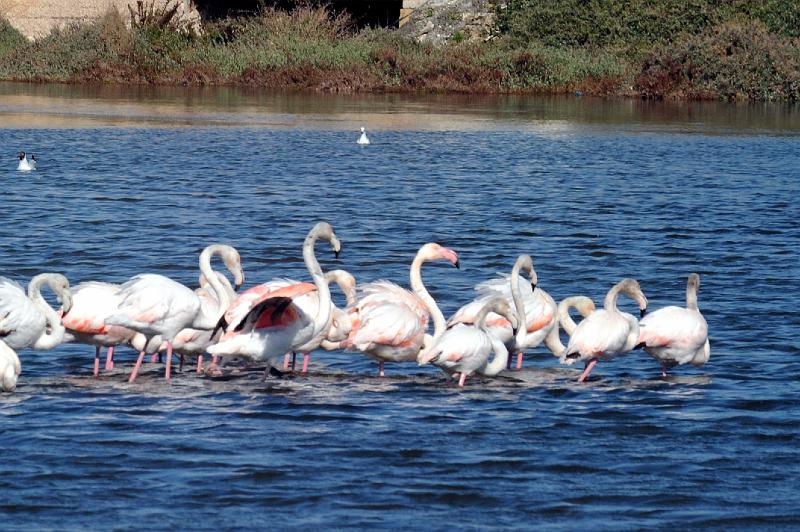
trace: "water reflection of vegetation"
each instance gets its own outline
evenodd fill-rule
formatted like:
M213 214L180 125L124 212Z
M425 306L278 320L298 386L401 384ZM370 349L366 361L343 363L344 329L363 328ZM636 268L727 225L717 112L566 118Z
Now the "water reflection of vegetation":
M0 20L0 78L7 80L179 84L228 84L338 92L401 91L486 93L507 92L582 93L608 95L638 95L655 98L800 100L800 47L798 43L800 4L787 0L726 2L722 7L712 0L631 2L617 10L617 2L545 2L522 0L510 2L498 17L498 37L488 42L452 42L442 47L417 43L392 30L356 29L346 17L307 7L288 12L266 9L258 16L228 19L206 24L201 32L177 32L153 22L128 25L123 15L113 11L95 23L69 26L33 43L25 40L7 22Z

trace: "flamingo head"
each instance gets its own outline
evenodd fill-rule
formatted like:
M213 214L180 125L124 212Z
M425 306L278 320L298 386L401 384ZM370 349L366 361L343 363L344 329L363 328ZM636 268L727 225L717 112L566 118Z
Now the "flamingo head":
M319 222L312 229L307 236L307 240L312 239L312 240L319 239L327 241L331 244L333 250L336 258L338 258L341 248L341 244L332 227L328 222Z
M446 260L453 264L456 268L460 268L460 262L457 253L453 250L435 243L428 243L421 247L416 256L424 262L438 260Z
M69 282L66 277L60 274L53 274L48 279L47 283L57 296L58 300L61 302L63 311L62 317L68 314L68 313L72 307L72 294L71 294Z
M691 273L688 278L688 281L687 286L691 289L697 290L700 286L700 278L699 274L695 273Z
M585 317L592 313L596 308L595 304L590 298L586 297L579 296L575 307L581 315Z
M242 267L240 254L236 249L230 246L225 246L224 250L222 254L223 261L226 267L234 276L234 280L235 290L238 290L245 281L245 275Z
M535 290L538 284L538 276L534 268L533 260L531 256L526 254L521 254L517 259L515 264L515 268L518 272L523 270L528 272L532 290Z
M648 302L640 287L639 283L635 279L627 278L619 282L620 292L624 293L636 301L640 310L640 318L646 316Z

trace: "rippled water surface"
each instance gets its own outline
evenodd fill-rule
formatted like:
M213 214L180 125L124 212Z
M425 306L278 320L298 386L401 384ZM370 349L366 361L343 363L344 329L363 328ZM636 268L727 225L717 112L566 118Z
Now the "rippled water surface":
M361 281L387 278L406 285L410 260L421 243L436 240L460 252L462 271L434 263L425 267L424 279L447 315L473 297L472 285L510 267L519 252L534 256L541 287L558 299L581 292L600 303L609 286L626 275L638 278L653 308L683 302L687 274L701 273L700 306L710 326L712 356L705 368L681 367L664 379L650 356L640 351L598 365L589 383L578 385L576 367L563 367L542 347L530 352L524 369L455 389L436 369L408 364L387 365L387 378L377 379L375 363L352 352L314 353L310 373L262 382L258 370L241 370L223 379L204 378L186 370L164 385L160 364L147 364L139 382L125 382L135 353L120 348L117 369L92 379L93 347L69 344L48 352L21 350L23 371L17 392L0 396L0 516L3 530L57 529L357 528L667 528L676 524L707 528L800 527L798 288L800 119L796 109L770 106L678 105L580 99L355 97L268 95L231 90L103 89L2 85L0 91L1 178L0 273L23 282L41 271L63 271L73 284L92 279L118 282L144 271L161 273L195 286L198 253L208 242L230 242L240 250L250 285L278 276L308 277L301 260L301 240L315 221L329 220L344 244L340 260L318 245L323 268L345 267ZM19 148L38 154L40 170L26 175L14 171ZM363 124L374 140L367 148L354 143Z

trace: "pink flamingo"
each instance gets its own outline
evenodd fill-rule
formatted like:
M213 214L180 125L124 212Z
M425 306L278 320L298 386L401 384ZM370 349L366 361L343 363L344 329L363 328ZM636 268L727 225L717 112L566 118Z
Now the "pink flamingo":
M0 391L5 392L11 392L15 390L18 378L21 373L21 364L16 352L0 340Z
M686 293L686 308L674 306L667 306L645 316L639 323L640 330L637 344L662 364L662 376L667 377L668 369L675 365L690 363L696 366L701 366L709 360L710 352L707 323L698 308L697 293L700 283L699 275L693 272L688 278Z
M121 300L116 313L105 320L107 324L121 326L142 333L146 341L146 347L142 349L128 381L135 381L147 350L157 349L164 340L167 344L165 379L169 382L171 369L172 341L181 330L190 327L198 329L213 329L219 320L220 311L218 305L205 302L191 289L165 276L154 274L143 274L134 277L120 287L118 294ZM234 276L237 287L245 280L238 251L231 246L215 244L205 248L200 256L199 263L201 271L209 282L210 287L215 293L218 301L222 301L226 296L223 287L211 268L211 257L220 254L225 265Z
M453 376L459 378L459 387L463 387L467 377L476 372L486 376L495 376L507 367L508 351L503 342L492 333L493 327L486 321L491 313L505 317L514 332L519 324L507 301L501 297L495 297L488 300L477 314L474 324L457 323L450 327L434 340L430 348L418 355L418 362L420 366L431 362ZM496 355L490 363L488 358L493 350Z
M106 324L105 320L117 313L117 307L122 300L118 293L120 285L102 282L90 281L81 283L74 287L73 294L73 307L67 315L62 316L61 322L66 329L66 340L95 346L95 357L93 373L96 378L99 374L100 356L100 347L108 347L105 368L109 370L114 368L113 357L115 346L130 343L136 335L136 331L119 326Z
M635 316L617 310L617 300L620 293L624 293L635 300L639 305L641 316L645 315L647 308L647 300L641 290L638 282L633 279L624 279L611 288L606 296L603 309L595 310L578 324L560 358L561 364L572 364L580 359L587 363L577 382L584 382L600 357L606 359L631 351L635 347L639 334L639 325Z
M433 341L445 331L446 323L442 313L422 282L421 269L423 263L436 260L446 260L459 267L458 256L454 251L435 243L428 243L421 247L411 265L410 276L411 292L387 281L368 283L360 288L361 297L355 305L350 308L351 331L348 338L339 345L347 349L357 349L379 362L379 377L384 377L384 361L416 361L422 348L432 345ZM432 337L426 333L429 318L433 319L435 333Z
M330 329L332 308L329 286L314 253L314 246L318 238L330 242L337 257L342 247L329 223L321 222L313 227L304 241L303 250L304 262L315 284L278 279L249 289L236 298L221 318L218 326L224 333L218 342L207 349L214 356L242 356L257 361L266 361L265 378L275 365L275 358L288 352L300 350L320 342ZM307 355L304 361L304 371L307 370ZM316 299L308 294L318 291Z

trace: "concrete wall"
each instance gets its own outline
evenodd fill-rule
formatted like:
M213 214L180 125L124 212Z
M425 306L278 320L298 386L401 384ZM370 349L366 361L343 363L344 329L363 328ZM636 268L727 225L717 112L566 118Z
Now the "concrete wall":
M128 4L136 6L136 0L0 0L0 14L25 36L31 39L39 38L47 35L55 27L61 27L74 22L83 22L98 18L112 8L116 8L127 19L129 15ZM185 16L196 16L196 11L191 4L191 0L175 0L182 2ZM164 0L156 0L156 6L164 6Z

